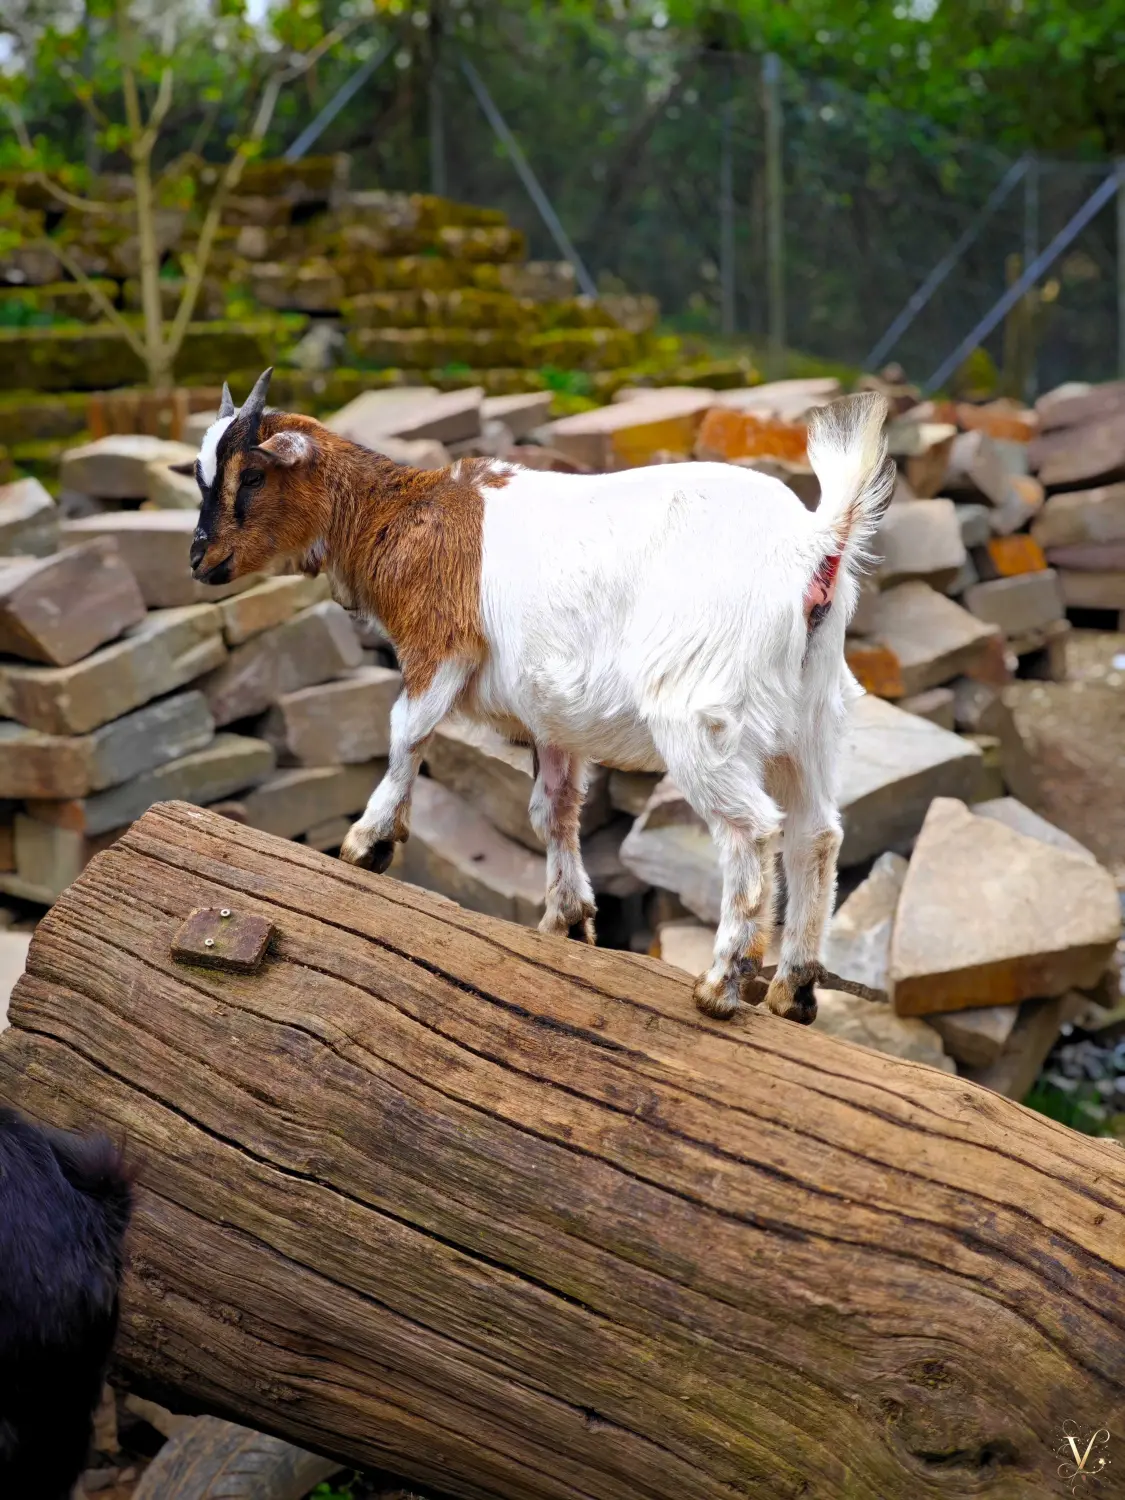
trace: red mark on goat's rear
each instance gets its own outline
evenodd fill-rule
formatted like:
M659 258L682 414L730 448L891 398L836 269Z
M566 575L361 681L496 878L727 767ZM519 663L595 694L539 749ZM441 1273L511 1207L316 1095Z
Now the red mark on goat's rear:
M804 612L807 619L815 618L818 623L833 601L841 554L831 554L822 561L811 579L804 596Z

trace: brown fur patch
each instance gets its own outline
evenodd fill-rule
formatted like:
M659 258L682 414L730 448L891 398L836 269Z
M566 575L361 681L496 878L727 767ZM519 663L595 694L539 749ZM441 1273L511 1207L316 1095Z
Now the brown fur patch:
M838 851L841 843L841 836L834 831L828 830L816 836L813 842L813 855L817 880L822 888L830 883L834 878Z
M311 457L294 465L265 464L265 481L252 497L243 526L234 520L234 503L243 466L260 466L249 454L233 453L226 459L221 514L209 542L209 565L232 553L231 578L255 571L282 557L296 557L305 572L329 569L354 608L381 619L397 649L407 691L414 697L426 690L442 662L452 657L480 663L486 653L479 607L485 488L501 488L509 478L485 460L467 459L441 471L423 471L401 466L343 439L309 417L274 412L261 418L260 443L283 431L300 432L310 440Z

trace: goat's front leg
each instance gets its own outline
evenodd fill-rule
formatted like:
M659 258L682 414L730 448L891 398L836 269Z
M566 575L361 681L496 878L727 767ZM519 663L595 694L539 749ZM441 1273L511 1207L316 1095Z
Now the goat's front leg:
M369 800L364 813L350 829L339 852L344 861L383 874L393 859L394 845L408 839L411 795L427 742L439 724L453 708L468 679L470 669L460 663L446 661L422 691L413 693L409 684L396 701L391 713L388 770Z
M547 909L538 927L541 932L564 936L579 927L584 940L592 945L596 940L594 924L596 909L593 890L581 859L579 822L587 787L586 763L553 746L536 747L537 772L529 809L532 826L547 845Z
M787 890L786 920L779 965L766 996L767 1007L777 1015L808 1025L816 1019L817 1007L814 986L822 980L823 970L820 959L824 930L832 909L836 886L837 857L841 842L841 826L838 812L829 801L804 796L787 811L783 845Z

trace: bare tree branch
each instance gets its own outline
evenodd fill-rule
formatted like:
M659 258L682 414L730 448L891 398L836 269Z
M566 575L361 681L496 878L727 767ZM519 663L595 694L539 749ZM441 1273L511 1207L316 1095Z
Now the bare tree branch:
M65 206L84 212L99 214L113 214L117 211L114 205L78 196L67 191L54 182L42 170L28 166L27 175L59 202ZM18 107L11 101L3 101L3 107L10 121L22 151L29 160L34 158L35 148Z
M144 344L132 328L108 299L100 288L79 265L66 248L49 239L44 239L38 242L54 254L77 283L82 286L102 315L120 332L135 354L147 364L147 354Z

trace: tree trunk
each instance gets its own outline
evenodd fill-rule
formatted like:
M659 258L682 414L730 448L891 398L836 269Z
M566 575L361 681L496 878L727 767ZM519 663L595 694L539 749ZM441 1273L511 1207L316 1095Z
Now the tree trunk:
M1043 1500L1065 1492L1058 1474L1062 1426L1113 1434L1099 1496L1125 1494L1125 1156L955 1077L839 1042L755 1011L731 1025L695 1013L688 978L653 961L541 936L182 804L163 804L93 862L39 926L0 1047L0 1096L40 1119L123 1131L143 1164L119 1354L140 1384L355 1464L383 1467L457 1496L511 1500L896 1500L980 1496ZM240 974L173 961L170 947L187 915L203 906L269 919L277 932L261 969Z

